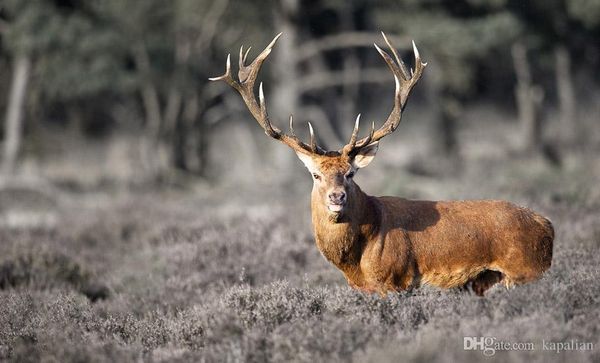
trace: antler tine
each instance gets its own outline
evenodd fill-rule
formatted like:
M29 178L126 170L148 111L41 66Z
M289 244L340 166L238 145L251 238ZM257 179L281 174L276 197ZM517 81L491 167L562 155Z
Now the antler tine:
M296 136L294 131L293 124L293 115L290 115L289 122L289 127L291 136L294 137Z
M423 63L420 56L419 52L415 43L412 39L413 50L415 57L415 68L414 73L412 69L411 72L411 82L414 78L413 86L415 85L418 80L421 76L424 69L427 65L427 62Z
M396 49L392 45L387 37L384 32L381 32L382 35L387 45L392 52L397 63L401 71L401 73L404 79L407 80L410 78L409 74L405 65L401 58L400 58L398 53Z
M375 48L382 57L394 75L395 74L401 74L399 67L395 64L394 60L390 57L388 53L381 49L378 45L374 43Z
M370 144L372 142L375 130L375 125L374 120L371 124L370 132L369 132L368 136L361 140L360 144L356 145L355 148L358 149Z
M239 92L252 115L263 129L267 135L282 142L298 152L323 154L325 153L317 144L312 125L309 124L311 137L310 146L300 140L293 132L293 120L290 116L290 126L291 136L284 133L278 128L271 123L268 115L262 82L259 84L259 98L257 102L254 92L254 85L261 67L263 63L271 52L274 46L282 33L279 33L254 60L251 64L245 65L251 46L244 53L244 47L240 46L239 57L239 70L238 75L239 81L236 81L231 74L231 57L229 53L226 64L226 72L221 76L208 79L212 81L224 81Z
M239 69L241 69L245 67L245 62L243 48L245 47L242 45L240 46L239 57Z
M252 49L251 45L246 51L243 57L243 62L245 65L246 61L246 60L251 49Z
M356 145L356 143L358 136L359 131L360 121L361 114L358 114L355 123L354 129L353 129L349 143L344 146L342 150L342 153L348 154Z
M316 136L315 138L314 130L311 123L309 122L308 122L310 137L310 147L312 151L316 153L317 151Z
M264 61L268 56L271 52L273 47L279 38L283 34L280 33L274 37L274 38L265 48L255 59L250 65L246 66L240 66L238 76L241 82L250 85L250 88L252 88L257 77L259 71ZM242 57L242 53L240 50L240 58L245 58L240 60L240 64L244 63L246 56Z
M276 138L280 135L280 131L274 128L270 121L268 117L262 83L262 81L259 85L259 98L260 106L261 118L259 122L265 131L265 133L269 136Z
M317 139L312 125L309 121L308 123L310 136L310 148L311 152L321 155L326 154L326 151L321 148L317 143Z
M355 146L358 135L360 123L360 119L361 115L360 112L357 116L355 123L355 124L351 137L349 145Z
M347 154L353 153L371 143L378 141L395 130L398 126L401 120L401 116L410 92L421 76L426 64L421 62L420 55L414 41L412 42L415 59L415 68L409 73L406 67L400 58L398 53L384 33L382 33L384 40L393 54L396 61L394 61L390 55L375 44L375 48L382 57L394 75L395 87L394 106L387 119L381 127L374 132L374 125L369 135L359 141L352 147L350 143L344 147L343 151Z
M208 79L211 81L218 81L222 80L239 91L240 91L240 85L235 81L231 75L231 54L228 54L226 62L226 70L224 74L220 76L216 77L212 77Z
M245 64L249 53L252 47L248 47L244 53L243 48L243 44L240 48L239 57L239 69L241 69L245 68Z

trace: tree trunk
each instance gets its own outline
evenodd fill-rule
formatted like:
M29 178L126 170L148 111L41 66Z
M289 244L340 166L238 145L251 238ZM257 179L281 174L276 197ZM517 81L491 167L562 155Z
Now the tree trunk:
M300 94L297 86L298 82L298 76L296 67L295 52L298 42L298 28L295 22L300 5L298 0L283 0L276 7L275 20L276 28L284 33L285 37L281 37L275 50L277 53L272 59L274 67L276 82L273 89L270 93L273 98L272 107L274 119L281 120L287 120L290 114L298 110L298 106L300 102ZM271 156L276 169L288 169L292 162L291 153L283 151L279 143L272 143L269 147ZM279 125L281 128L285 125Z
M456 96L448 89L443 78L443 73L438 61L431 59L429 63L431 68L429 72L429 76L425 78L425 91L427 94L428 104L433 105L436 123L434 133L434 148L437 152L447 156L454 156L458 155L458 143L456 133L457 119L460 117L461 107L460 103Z
M144 77L141 82L140 89L145 118L144 130L141 135L140 144L141 158L143 166L149 176L154 177L158 176L162 171L163 167L167 162L164 147L160 141L160 133L162 121L160 102L158 92L150 78L150 61L144 45L139 45L134 48L134 57L137 67Z
M523 150L530 151L538 149L541 145L542 138L541 131L541 106L544 95L542 88L533 84L531 76L530 67L526 52L526 47L521 43L515 43L512 48L512 53L513 63L517 80L517 84L515 90L515 95L517 104L519 121L523 137L521 141L521 147Z
M561 139L566 143L572 143L576 135L575 125L577 116L576 100L571 69L571 58L567 48L563 45L560 45L555 48L555 68L556 82L559 104L560 126L560 134L559 139Z
M165 144L167 154L166 159L167 167L173 167L184 170L182 158L182 144L180 139L184 137L187 130L181 130L185 125L179 118L181 111L183 100L182 94L176 85L172 85L167 99L167 103L164 111L161 138L166 139Z
M151 84L147 83L142 86L141 91L145 117L145 121L144 130L141 136L141 150L144 167L151 177L156 176L160 173L162 155L161 155L159 138L161 121L160 112L160 106L156 89Z
M296 67L295 52L298 42L298 33L297 24L294 23L299 7L298 0L282 0L276 15L275 21L278 29L286 35L281 37L275 50L277 52L276 56L272 58L277 81L272 92L273 98L273 112L277 119L286 119L292 111L296 109L299 103L299 92L296 85L298 77Z
M182 100L183 97L179 89L176 85L173 85L170 90L167 101L163 118L164 122L162 129L168 138L174 137L173 136L181 110Z
M204 134L206 130L200 125L196 126L197 121L200 113L200 100L196 91L194 90L184 103L182 115L183 128L185 132L182 136L181 144L182 158L182 166L187 171L201 175L206 167L206 152Z
M346 131L345 126L349 125L356 116L356 106L359 94L359 83L347 83L342 86L342 95L339 109L338 130ZM344 78L348 79L353 77L360 78L360 62L356 49L348 49L343 51L343 66ZM340 10L340 15L342 26L346 29L356 29L356 24L354 16L354 12L356 4L349 5Z
M4 145L2 165L2 171L5 176L9 177L13 175L15 170L16 160L18 156L22 139L23 125L23 113L27 89L31 68L31 60L29 56L21 54L17 56L14 62L14 69L6 116Z
M438 130L441 134L442 146L445 153L453 156L457 155L458 149L458 143L456 135L457 120L460 116L462 106L461 106L460 102L454 94L443 89L440 99L440 110Z

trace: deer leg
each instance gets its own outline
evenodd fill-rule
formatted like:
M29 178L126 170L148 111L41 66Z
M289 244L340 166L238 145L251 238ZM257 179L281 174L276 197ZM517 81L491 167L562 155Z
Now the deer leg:
M460 291L461 293L465 293L469 291L469 283L472 281L468 281L468 282L462 285L457 286L456 288L457 290L455 291Z
M489 270L485 270L479 274L476 278L472 280L471 287L474 293L479 296L484 296L484 292L503 279L503 274L497 271Z

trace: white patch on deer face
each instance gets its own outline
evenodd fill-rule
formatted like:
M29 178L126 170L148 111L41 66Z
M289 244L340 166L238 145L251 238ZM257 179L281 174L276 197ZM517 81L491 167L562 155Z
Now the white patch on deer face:
M328 207L329 211L337 213L342 211L343 207L344 207L343 205L335 204L329 204Z

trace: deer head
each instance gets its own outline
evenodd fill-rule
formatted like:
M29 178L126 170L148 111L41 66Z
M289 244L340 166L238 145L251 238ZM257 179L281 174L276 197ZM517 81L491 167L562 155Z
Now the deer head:
M254 87L260 68L281 35L280 32L250 65L245 65L250 48L245 51L240 47L238 81L231 76L231 56L228 54L225 75L209 79L213 81L224 81L239 92L251 113L268 136L280 141L293 149L313 176L313 201L326 208L333 220L338 220L354 203L356 195L360 190L352 178L358 170L368 165L373 159L377 151L379 142L382 138L396 130L401 120L401 115L410 92L419 79L426 64L422 62L418 51L414 43L415 67L410 73L387 37L382 33L384 40L390 49L395 59L376 45L373 44L392 72L395 82L394 106L389 116L380 128L376 130L373 121L368 136L358 139L360 115L356 118L355 126L349 142L338 151L326 151L317 145L314 129L309 121L310 141L307 145L294 134L292 115L289 120L289 134L284 133L270 121L266 107L262 83L259 86L259 100L257 101L254 94Z

